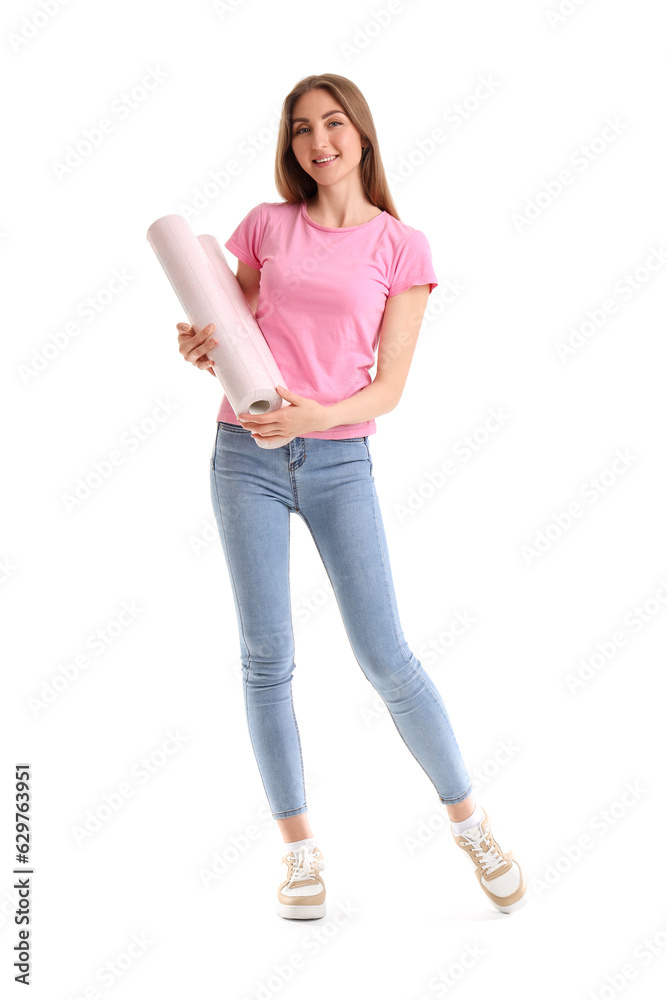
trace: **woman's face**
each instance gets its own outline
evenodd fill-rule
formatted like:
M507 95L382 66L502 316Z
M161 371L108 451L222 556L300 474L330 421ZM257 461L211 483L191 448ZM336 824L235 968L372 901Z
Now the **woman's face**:
M325 89L315 89L299 97L292 108L292 148L297 161L304 171L315 179L318 184L332 185L357 169L361 159L362 151L361 135L333 96ZM320 166L314 161L334 157Z

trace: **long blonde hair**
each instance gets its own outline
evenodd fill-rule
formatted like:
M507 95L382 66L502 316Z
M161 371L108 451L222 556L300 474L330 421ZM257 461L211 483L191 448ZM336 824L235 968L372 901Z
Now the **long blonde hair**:
M283 102L280 120L275 165L275 184L280 195L289 203L294 204L311 198L317 191L317 182L304 171L298 163L292 149L292 113L295 102L302 95L314 89L324 89L330 93L369 145L362 152L360 171L363 188L371 203L401 221L390 192L380 153L374 122L366 100L357 86L349 78L335 74L308 75L298 81Z

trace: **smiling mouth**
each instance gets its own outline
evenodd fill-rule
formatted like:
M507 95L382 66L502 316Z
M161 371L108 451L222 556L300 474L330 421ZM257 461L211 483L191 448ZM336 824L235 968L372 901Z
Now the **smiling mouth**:
M316 159L315 158L312 162L316 163L333 162L337 157L338 159L339 154L336 154L331 157Z

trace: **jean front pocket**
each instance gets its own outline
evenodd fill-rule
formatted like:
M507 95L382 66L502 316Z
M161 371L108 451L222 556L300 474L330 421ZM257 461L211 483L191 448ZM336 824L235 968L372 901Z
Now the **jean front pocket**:
M241 426L222 421L218 422L220 428L223 430L244 434L251 434L250 430Z
M373 463L369 445L368 442L368 437L366 437L362 440L364 440L366 447L367 455L370 467L370 473L373 478Z

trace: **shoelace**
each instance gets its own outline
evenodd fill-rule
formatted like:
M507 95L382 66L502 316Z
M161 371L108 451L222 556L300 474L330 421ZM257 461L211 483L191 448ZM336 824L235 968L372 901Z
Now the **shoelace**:
M473 853L478 856L479 862L483 868L487 876L506 864L507 860L500 854L492 842L488 839L486 834L480 825L463 832L461 836L465 838L467 842L473 845ZM486 851L482 846L482 842L487 845Z
M319 852L319 848L307 845L303 845L296 850L292 849L287 856L288 863L293 867L287 887L291 886L293 882L313 877L313 869L318 870L323 870L326 864L318 858Z

